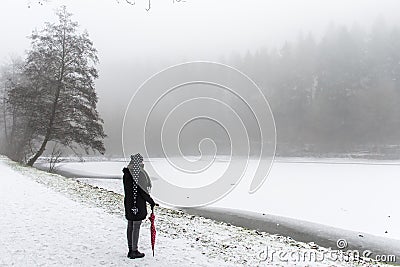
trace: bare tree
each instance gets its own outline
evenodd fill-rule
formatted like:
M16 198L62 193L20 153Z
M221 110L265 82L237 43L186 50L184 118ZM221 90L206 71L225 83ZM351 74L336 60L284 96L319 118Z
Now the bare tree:
M21 161L26 153L34 130L31 126L32 112L26 112L25 106L29 104L33 97L24 94L24 97L12 98L15 93L24 91L27 85L27 80L23 73L23 63L22 59L16 58L12 58L9 63L2 67L0 77L2 101L2 117L2 123L4 127L4 132L1 133L2 137L2 149L4 154L5 154L14 160Z
M50 157L49 162L49 172L53 173L56 171L57 165L57 164L62 162L64 160L61 158L62 154L62 150L59 148L57 143L54 143Z

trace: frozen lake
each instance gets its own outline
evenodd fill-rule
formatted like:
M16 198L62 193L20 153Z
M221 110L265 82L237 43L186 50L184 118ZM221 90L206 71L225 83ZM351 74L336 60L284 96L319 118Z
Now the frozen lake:
M324 159L280 158L275 161L267 179L261 188L254 194L248 193L253 171L256 167L256 161L251 160L246 173L238 185L225 197L209 206L213 208L226 208L287 217L331 226L344 229L400 240L400 211L397 205L399 201L400 171L400 162L392 161L367 161L339 159ZM122 181L120 180L125 162L121 160L111 161L77 162L66 162L59 165L59 170L80 177L93 177L79 180L119 193L123 193ZM147 164L151 164L160 170L167 177L161 177L172 183L184 186L197 186L211 183L226 168L227 162L223 160L216 161L210 169L207 175L188 176L167 169L169 163L164 159L151 159ZM157 187L160 176L150 172L153 182L153 188Z

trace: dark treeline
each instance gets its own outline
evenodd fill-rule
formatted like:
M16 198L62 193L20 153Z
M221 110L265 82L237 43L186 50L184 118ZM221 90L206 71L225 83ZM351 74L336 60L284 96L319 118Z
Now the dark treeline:
M311 154L348 153L365 151L369 154L376 153L393 153L388 151L400 143L400 28L389 26L379 18L368 32L357 25L350 28L331 25L321 39L317 40L310 34L305 36L301 35L296 42L287 42L279 49L262 49L254 53L248 53L243 56L232 56L226 61L245 72L263 89L270 103L276 122L278 143L277 148L278 155L300 155L308 152Z

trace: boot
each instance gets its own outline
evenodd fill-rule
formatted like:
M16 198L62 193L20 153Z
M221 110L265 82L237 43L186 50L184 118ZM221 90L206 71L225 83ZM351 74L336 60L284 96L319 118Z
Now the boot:
M127 256L129 258L131 258L131 255L133 251L130 249L129 250Z
M137 250L135 251L131 251L129 255L128 253L128 257L131 259L139 258L143 258L145 255L145 254L140 252Z

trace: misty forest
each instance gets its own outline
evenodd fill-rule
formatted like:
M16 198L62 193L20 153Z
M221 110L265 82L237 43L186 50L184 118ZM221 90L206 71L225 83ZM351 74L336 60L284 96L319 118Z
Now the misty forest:
M383 20L378 19L369 31L356 26L349 28L331 25L320 40L315 40L312 35L300 35L296 42L287 42L280 49L260 50L255 53L248 53L242 57L231 58L227 61L249 74L264 91L273 112L277 129L277 155L320 154L342 154L361 153L366 150L372 153L399 154L398 146L400 139L400 79L400 28L387 26Z
M262 90L268 100L275 118L277 134L277 156L349 156L397 158L400 152L400 57L400 27L388 25L381 17L368 29L355 25L351 27L331 24L321 38L315 38L312 33L299 35L296 41L288 41L279 47L270 47L266 44L256 51L249 51L243 54L231 53L227 56L221 56L221 62L236 67L253 79ZM1 153L15 160L31 165L44 153L59 154L66 148L72 153L108 153L103 141L109 128L116 126L104 124L97 110L97 95L95 89L95 80L98 76L96 65L99 61L95 47L87 32L79 33L81 29L64 7L58 11L58 23L47 23L42 30L33 32L30 38L32 44L23 59L15 57L1 67L1 123L4 130L0 133L1 141ZM227 99L229 105L234 105L234 99ZM110 139L121 138L115 134Z

